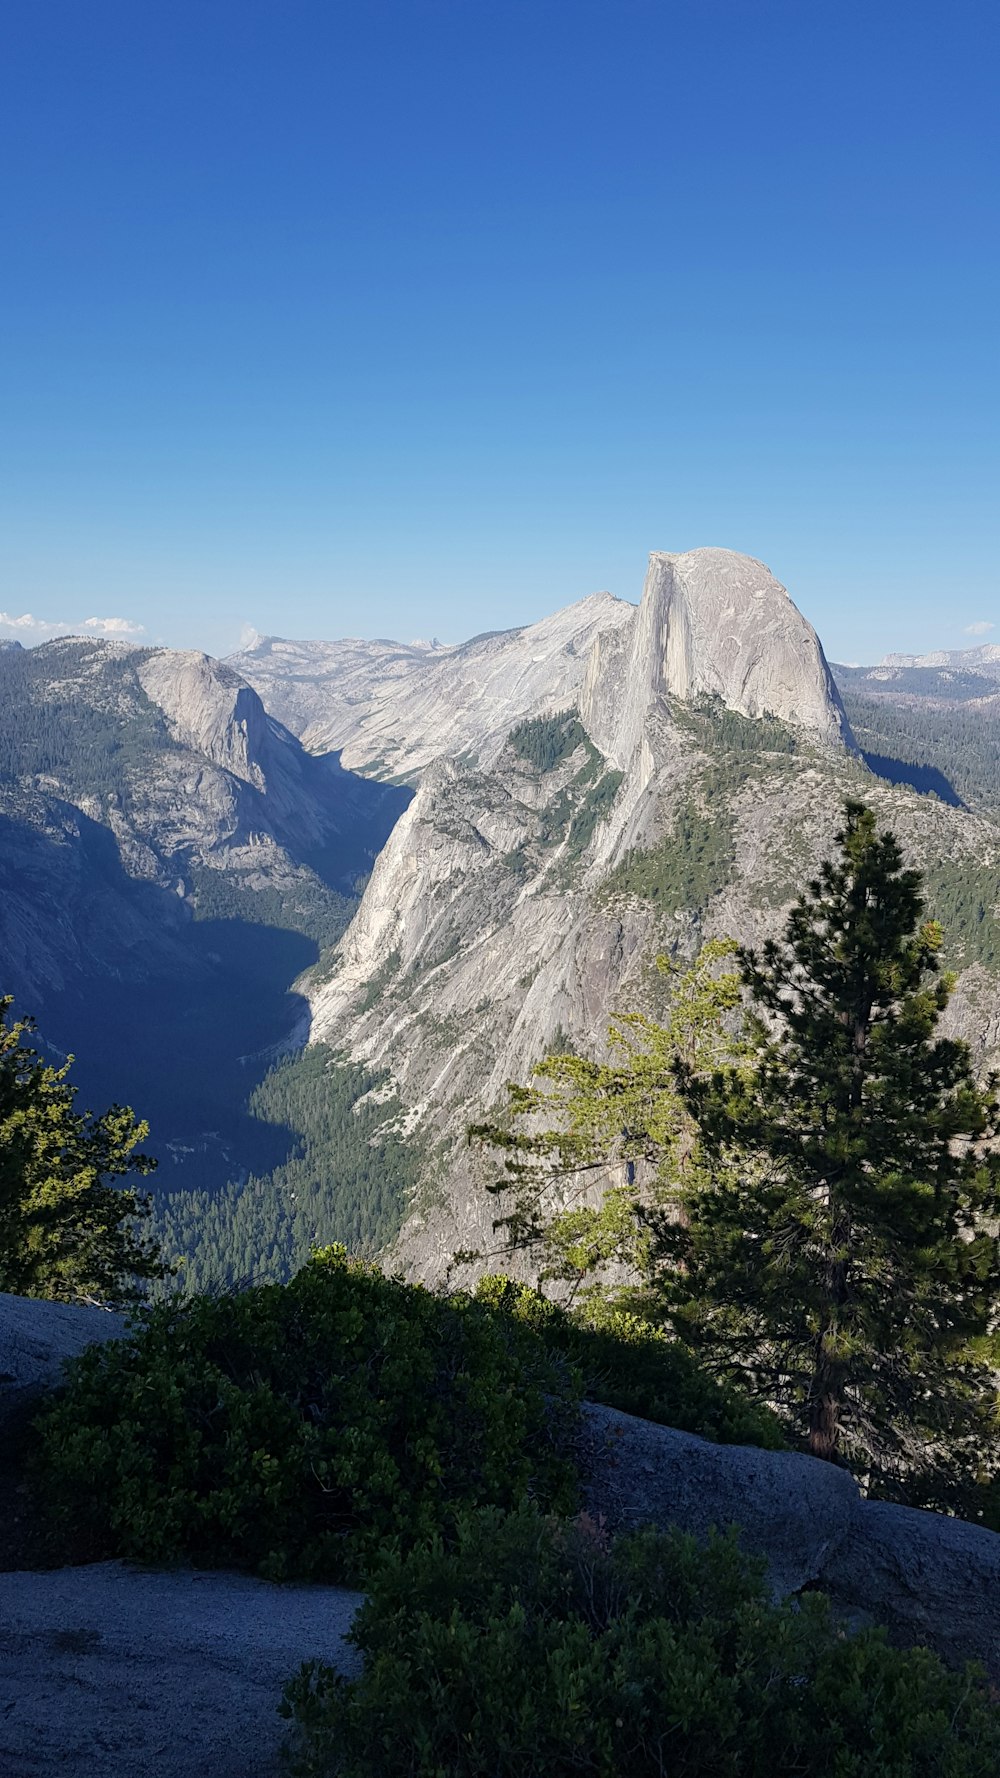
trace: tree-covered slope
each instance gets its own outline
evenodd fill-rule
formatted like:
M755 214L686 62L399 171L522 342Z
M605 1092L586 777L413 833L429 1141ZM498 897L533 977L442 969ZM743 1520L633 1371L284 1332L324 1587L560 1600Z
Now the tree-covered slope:
M993 819L1000 819L1000 697L944 700L940 699L881 695L845 686L841 691L856 736L872 769L892 782L902 782Z
M266 1165L277 1150L266 1121L247 1111L248 1096L307 1014L295 981L342 932L358 899L358 886L409 794L356 779L333 760L313 759L266 712L238 675L203 656L68 639L4 655L0 665L0 983L35 1018L55 1054L79 1052L81 1091L96 1102L121 1093L150 1119L161 1184L221 1186L227 1178Z

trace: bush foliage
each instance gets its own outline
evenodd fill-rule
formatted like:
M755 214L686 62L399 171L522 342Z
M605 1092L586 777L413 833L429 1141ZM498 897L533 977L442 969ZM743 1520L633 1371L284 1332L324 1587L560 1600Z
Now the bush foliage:
M454 1550L435 1539L404 1557L393 1551L381 1560L348 1637L366 1656L363 1677L351 1682L319 1663L306 1663L287 1689L282 1713L294 1720L291 1766L300 1778L456 1778L674 1778L976 1778L1000 1769L1000 1722L977 1670L951 1674L929 1650L896 1651L878 1630L848 1636L837 1627L821 1594L783 1605L769 1603L761 1567L741 1557L732 1534L700 1548L692 1538L647 1528L613 1543L582 1514L575 1525L559 1525L528 1502L510 1515L491 1508L462 1515Z
M550 716L527 719L511 730L508 739L514 752L541 773L548 773L582 746L591 753L596 753L575 709L571 708Z
M475 1296L535 1332L550 1352L560 1355L580 1372L585 1397L636 1416L721 1443L751 1444L769 1449L783 1448L785 1442L776 1416L710 1377L686 1347L640 1317L597 1297L569 1312L533 1290L502 1275L491 1275L479 1281Z
M33 1473L54 1535L83 1555L249 1568L271 1579L300 1576L357 1584L378 1549L405 1549L435 1531L447 1535L457 1507L486 1504L511 1507L529 1493L557 1510L572 1510L578 1499L570 1454L579 1382L567 1364L465 1292L446 1299L393 1278L335 1247L320 1252L288 1285L261 1286L232 1296L158 1305L146 1313L135 1341L90 1348L72 1363L67 1392L40 1416Z

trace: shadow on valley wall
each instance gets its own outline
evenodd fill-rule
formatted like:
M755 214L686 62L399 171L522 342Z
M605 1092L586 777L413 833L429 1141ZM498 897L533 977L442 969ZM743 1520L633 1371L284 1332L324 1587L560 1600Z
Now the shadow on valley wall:
M965 808L964 802L944 773L937 768L926 764L917 764L871 752L862 751L862 758L870 770L877 776L895 785L907 785L921 794L934 794L942 801L954 807Z
M14 994L17 1015L32 1015L49 1058L75 1057L70 1079L78 1087L78 1107L101 1111L114 1102L128 1104L151 1125L146 1147L161 1163L151 1182L153 1191L186 1185L218 1187L230 1177L279 1165L288 1152L292 1133L252 1118L244 1107L271 1065L274 1050L308 1028L308 1003L291 984L319 956L319 944L303 933L238 918L196 920L181 897L157 884L135 879L124 870L113 833L66 804L64 829L57 836L0 816L0 992Z

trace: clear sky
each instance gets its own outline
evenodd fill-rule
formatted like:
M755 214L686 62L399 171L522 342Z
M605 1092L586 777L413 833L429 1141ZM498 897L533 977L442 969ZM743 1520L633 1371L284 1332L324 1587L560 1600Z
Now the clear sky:
M833 659L872 660L889 648L965 647L1000 625L1000 246L997 0L201 0L7 0L0 29L0 586L1 634L41 639L37 621L228 651L246 626L288 636L462 636L532 620L600 587L637 599L648 551L721 543L764 559L817 627Z

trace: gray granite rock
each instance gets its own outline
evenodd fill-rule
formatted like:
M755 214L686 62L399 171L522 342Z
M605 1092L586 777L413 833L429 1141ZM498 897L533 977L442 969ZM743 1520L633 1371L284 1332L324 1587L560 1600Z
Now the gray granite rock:
M493 763L510 728L522 719L577 703L592 643L600 635L630 625L635 606L599 591L529 626L475 636L458 646L357 640L300 642L262 637L228 661L261 696L269 712L300 737L313 753L340 750L343 764L353 770L379 769L373 775L418 776L438 757L475 753L481 766Z
M55 1772L90 1778L276 1778L285 1725L276 1713L283 1688L305 1659L320 1658L349 1676L359 1670L360 1655L342 1641L363 1595L333 1586L278 1586L242 1575L190 1571L152 1572L113 1562L47 1572L0 1574L0 1770L6 1778L45 1778Z
M703 695L717 696L726 707L753 719L769 713L836 747L855 747L850 728L817 634L767 567L750 557L726 549L704 548L682 553L652 552L641 602L630 627L607 633L596 640L580 702L583 724L600 750L621 769L629 769L640 747L652 711L665 695L687 701Z
M804 1455L714 1444L587 1402L578 1453L585 1477L585 1503L592 1516L603 1514L610 1531L626 1531L643 1524L676 1525L704 1540L710 1531L738 1524L743 1548L766 1559L774 1596L785 1597L814 1589L825 1592L848 1622L884 1624L897 1645L928 1645L951 1665L977 1660L1000 1683L1000 1536L980 1526L938 1514L864 1500L848 1472Z
M45 1391L59 1382L64 1362L92 1343L122 1337L128 1329L125 1316L95 1307L41 1300L0 1293L0 1432L5 1436L19 1425Z
M592 1515L604 1514L610 1529L623 1532L644 1524L676 1524L704 1540L712 1526L721 1531L738 1523L744 1548L767 1557L771 1582L777 1596L791 1595L814 1582L855 1526L860 1500L857 1486L849 1472L799 1454L714 1443L628 1415L606 1406L586 1402L579 1454L586 1478L586 1506Z
M844 1612L855 1617L861 1614L887 1626L891 1639L902 1644L927 1643L952 1665L975 1659L983 1664L996 1684L1000 1679L1000 1535L963 1520L878 1502L859 1501L851 1533L840 1547L828 1557L816 1579Z

